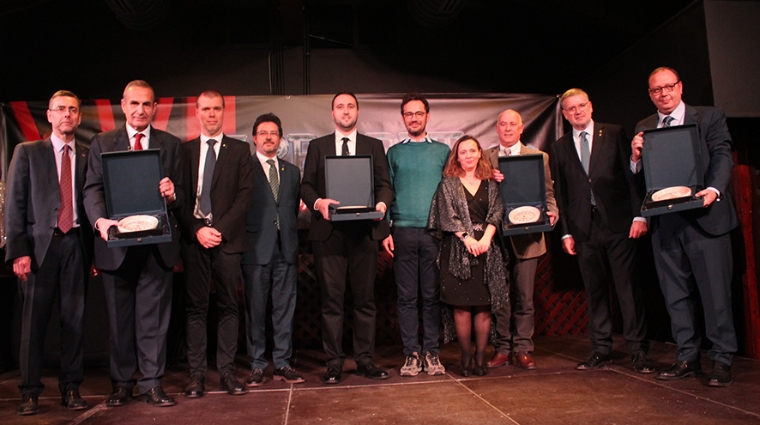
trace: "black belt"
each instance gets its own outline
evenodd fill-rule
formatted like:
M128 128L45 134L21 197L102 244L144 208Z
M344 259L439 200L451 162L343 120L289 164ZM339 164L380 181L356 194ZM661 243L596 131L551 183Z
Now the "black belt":
M75 227L71 228L68 232L65 233L60 229L56 227L54 230L54 236L76 235L78 235L80 231L80 227Z

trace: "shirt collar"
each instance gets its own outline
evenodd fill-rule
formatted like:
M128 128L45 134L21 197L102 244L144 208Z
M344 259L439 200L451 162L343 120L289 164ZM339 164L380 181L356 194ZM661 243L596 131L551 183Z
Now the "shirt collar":
M220 132L220 133L212 137L207 136L204 134L200 134L200 139L201 145L205 145L206 144L208 140L212 139L216 140L217 144L221 142L224 136L223 132Z
M575 140L579 140L580 138L580 134L583 132L589 133L588 134L590 138L593 134L594 128L594 124L593 120L591 120L586 128L579 130L573 128L572 133L573 131L573 139Z
M675 121L670 125L680 125L684 124L685 106L684 102L682 100L677 107L669 114L663 114L659 111L657 112L658 116L658 127L662 124L664 117L669 116L673 117Z
M270 159L275 161L275 165L277 168L278 164L278 160L276 154L274 157L270 158L264 155L257 151L256 150L256 155L258 159L262 164L266 164L269 159L270 161Z
M126 129L130 140L139 132L128 124L126 124ZM149 138L151 130L151 125L150 125L138 133L142 133L147 138Z
M428 142L426 143L432 143L432 140L426 132L426 135L420 140L416 143ZM408 137L402 140L401 143L404 144L411 142L415 142L412 138Z
M342 142L342 139L345 137L349 138L350 142L354 142L356 139L357 135L357 131L355 128L351 133L347 134L344 134L339 131L336 128L335 134L335 138L336 142Z
M72 151L76 148L74 146L75 144L73 139L72 141L67 143L54 134L51 134L50 138L55 152L59 153L63 151L64 145L68 144L71 147Z

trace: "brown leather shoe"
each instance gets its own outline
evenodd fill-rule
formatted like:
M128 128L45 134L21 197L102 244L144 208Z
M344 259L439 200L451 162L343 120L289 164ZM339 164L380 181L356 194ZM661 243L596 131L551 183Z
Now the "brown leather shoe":
M535 362L532 358L530 354L526 352L517 352L513 354L512 363L513 365L522 369L529 370L535 370L537 367Z
M508 363L509 361L509 355L503 354L502 353L497 351L495 355L493 357L487 364L488 368L493 368L500 367Z

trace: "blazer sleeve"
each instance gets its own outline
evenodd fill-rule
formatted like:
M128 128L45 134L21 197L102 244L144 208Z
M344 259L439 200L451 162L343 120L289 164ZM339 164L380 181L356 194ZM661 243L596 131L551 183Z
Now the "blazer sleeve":
M90 224L94 227L98 219L103 218L108 218L105 200L101 158L103 139L98 133L91 140L84 190L84 206Z
M322 138L312 140L309 144L305 161L304 168L303 177L301 181L300 194L302 198L309 210L313 211L314 204L320 197L318 186L318 178L319 168L323 166L323 159L320 146L320 142Z
M5 210L6 252L6 261L25 256L32 256L31 248L26 234L27 226L27 208L29 204L29 186L30 172L29 157L24 144L18 144L15 149L8 171L8 183L6 195Z
M238 159L238 181L231 187L236 187L237 191L231 205L224 214L220 217L219 221L214 223L214 228L220 231L226 239L231 239L234 232L244 231L244 223L246 214L251 204L253 193L253 165L248 146L241 142L237 142L234 154Z

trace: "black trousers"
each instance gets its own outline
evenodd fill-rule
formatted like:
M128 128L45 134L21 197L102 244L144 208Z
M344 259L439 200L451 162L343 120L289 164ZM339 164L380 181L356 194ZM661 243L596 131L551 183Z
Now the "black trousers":
M41 379L41 374L45 337L55 302L59 305L61 332L61 357L59 383L59 388L62 394L71 389L77 389L83 380L83 323L85 302L87 271L88 265L84 265L83 250L78 233L74 230L65 235L58 233L54 235L43 262L38 269L29 274L26 282L19 281L19 292L22 297L22 318L19 363L22 378L19 387L22 394L33 393L40 395L44 389Z

